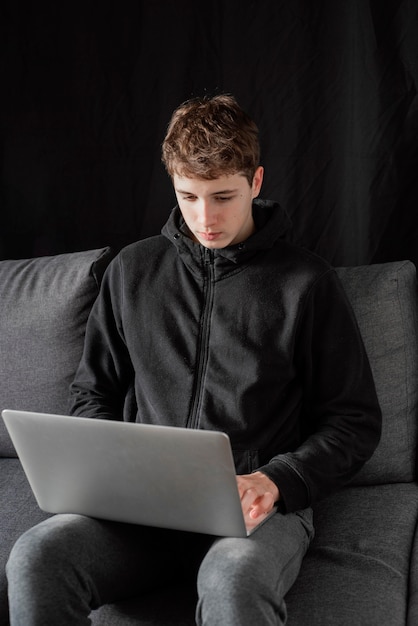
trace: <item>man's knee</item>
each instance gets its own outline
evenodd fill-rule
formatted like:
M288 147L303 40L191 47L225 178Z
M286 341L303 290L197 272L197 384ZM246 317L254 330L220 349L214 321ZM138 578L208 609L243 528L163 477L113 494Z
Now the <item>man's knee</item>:
M30 576L32 572L40 579L44 570L53 570L59 561L70 564L72 558L76 558L76 551L74 544L70 541L71 535L69 529L73 523L77 524L77 516L69 515L64 515L51 518L29 529L17 540L11 551L6 567L6 573L10 584L16 577L22 581L22 577Z
M198 576L198 592L199 598L196 616L198 625L212 624L225 626L226 625L241 624L245 626L249 624L271 624L284 623L277 619L285 614L285 605L281 597L277 593L276 581L265 575L265 569L263 561L263 551L256 543L243 539L222 539L214 544L208 552L201 564Z
M261 582L260 571L262 571L262 557L260 551L255 544L241 539L222 539L214 544L206 555L200 566L198 577L199 596L206 593L233 594L239 593L244 596L249 589L253 590Z

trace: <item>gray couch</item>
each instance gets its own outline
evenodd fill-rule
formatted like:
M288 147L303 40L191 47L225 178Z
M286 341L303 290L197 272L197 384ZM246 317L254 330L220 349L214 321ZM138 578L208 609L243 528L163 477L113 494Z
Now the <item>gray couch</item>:
M375 454L348 487L315 506L317 535L305 561L298 581L287 597L290 626L390 626L418 624L418 543L415 539L418 519L418 488L416 476L418 366L416 281L414 265L406 261L379 265L337 269L356 313L373 369L384 418L383 437ZM81 354L85 323L103 272L112 255L108 249L97 250L30 260L0 262L0 408L18 408L60 413L66 411L69 385ZM8 624L4 566L13 543L23 531L46 517L36 504L4 427L0 422L0 624ZM193 623L194 591L180 586L115 606L105 606L92 613L93 625L184 626Z

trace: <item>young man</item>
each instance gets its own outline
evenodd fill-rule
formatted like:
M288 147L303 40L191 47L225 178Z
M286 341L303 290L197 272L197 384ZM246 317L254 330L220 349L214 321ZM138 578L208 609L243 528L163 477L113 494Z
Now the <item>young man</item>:
M163 146L163 160L174 185L178 203L160 235L124 248L108 269L88 323L84 352L72 390L72 414L151 423L225 431L231 438L243 511L249 528L261 521L277 502L278 511L247 539L218 538L107 522L76 516L56 516L27 532L15 545L8 566L12 626L88 624L91 608L133 596L190 575L198 589L197 624L208 626L284 625L286 618L285 594L293 584L313 534L311 505L347 482L371 455L379 440L381 417L369 365L354 317L334 270L320 258L287 242L288 219L278 203L257 200L262 184L257 128L232 97L226 95L184 102L173 114ZM135 408L125 399L135 397Z

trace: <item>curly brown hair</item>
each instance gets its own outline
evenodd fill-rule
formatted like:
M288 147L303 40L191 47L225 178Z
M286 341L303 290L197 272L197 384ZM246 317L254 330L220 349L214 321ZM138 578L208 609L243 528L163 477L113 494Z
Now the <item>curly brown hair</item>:
M175 175L212 180L224 175L243 174L251 186L256 169L259 165L260 151L257 125L240 107L234 97L228 94L209 97L197 98L186 101L175 110L169 123L166 135L162 145L162 160L171 179Z

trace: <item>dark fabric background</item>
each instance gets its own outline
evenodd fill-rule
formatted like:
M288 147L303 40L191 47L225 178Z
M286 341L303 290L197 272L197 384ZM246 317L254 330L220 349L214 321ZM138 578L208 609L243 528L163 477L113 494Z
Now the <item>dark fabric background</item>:
M205 0L152 0L132 2L32 2L5 0L0 7L0 120L1 170L0 193L0 258L20 258L111 245L117 249L130 242L159 232L174 202L171 185L160 162L160 146L171 111L187 97L226 91L234 94L259 125L266 177L262 196L282 202L294 222L294 237L336 265L354 265L408 258L418 263L418 0Z

